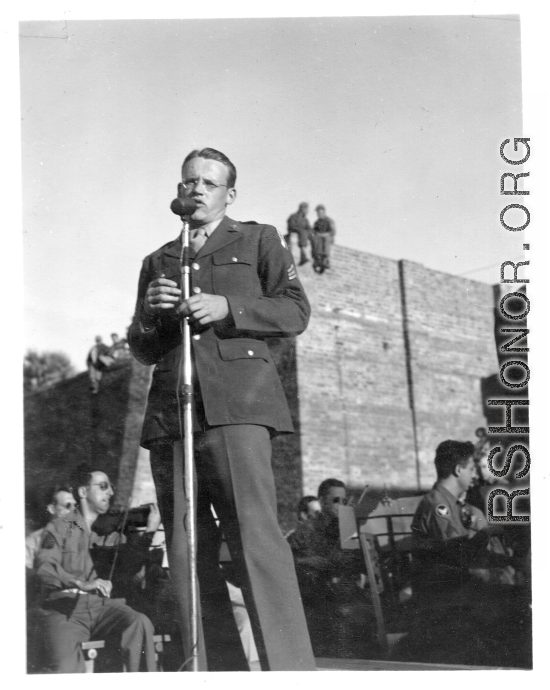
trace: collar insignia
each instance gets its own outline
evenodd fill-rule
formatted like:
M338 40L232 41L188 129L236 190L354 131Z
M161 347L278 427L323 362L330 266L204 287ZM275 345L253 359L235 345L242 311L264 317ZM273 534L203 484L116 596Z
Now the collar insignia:
M281 243L283 247L284 248L288 250L289 248L289 246L287 244L283 234L276 228L277 233L280 239Z

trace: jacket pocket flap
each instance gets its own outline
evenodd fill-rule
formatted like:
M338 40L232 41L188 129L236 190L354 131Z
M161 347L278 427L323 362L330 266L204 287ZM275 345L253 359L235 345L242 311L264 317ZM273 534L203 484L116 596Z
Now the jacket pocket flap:
M225 361L231 361L239 359L262 359L266 361L270 361L269 349L267 345L264 341L252 339L226 339L218 341L218 345L221 358Z
M238 247L229 248L225 251L218 251L213 254L213 265L224 265L241 264L252 265L252 259L249 253Z

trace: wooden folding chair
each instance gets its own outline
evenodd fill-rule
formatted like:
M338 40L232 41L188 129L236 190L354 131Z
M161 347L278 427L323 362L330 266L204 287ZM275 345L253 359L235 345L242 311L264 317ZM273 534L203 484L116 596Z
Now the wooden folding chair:
M383 650L388 653L388 644L384 616L382 607L381 596L384 590L384 584L376 551L375 538L364 531L359 533L359 541L366 567L370 590L371 597L375 613L377 628L377 640Z
M411 526L414 515L422 496L414 496L384 500L372 511L366 515L356 512L359 530L376 537L376 543L380 556L382 574L385 586L394 604L398 604L400 591L408 584L407 580L410 573L413 545Z
M341 548L346 550L361 549L367 573L371 598L375 614L377 629L377 639L381 649L388 651L386 629L380 594L384 592L384 582L380 567L376 544L376 537L359 529L359 524L353 507L340 505L338 513L339 519L340 542Z
M394 645L407 633L403 631L388 632L388 622L385 617L383 603L387 606L389 596L392 612L400 607L399 588L403 583L400 576L403 569L403 563L410 565L412 546L411 522L422 496L416 496L384 501L368 514L356 507L355 512L358 540L361 547L369 581L371 595L376 618L378 641L388 657ZM382 602L382 595L386 592L388 596Z

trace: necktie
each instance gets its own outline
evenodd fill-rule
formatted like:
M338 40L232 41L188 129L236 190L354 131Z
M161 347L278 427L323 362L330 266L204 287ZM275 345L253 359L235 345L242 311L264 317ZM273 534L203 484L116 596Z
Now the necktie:
M198 228L190 239L190 244L193 249L197 254L205 243L207 239L206 230L203 228Z

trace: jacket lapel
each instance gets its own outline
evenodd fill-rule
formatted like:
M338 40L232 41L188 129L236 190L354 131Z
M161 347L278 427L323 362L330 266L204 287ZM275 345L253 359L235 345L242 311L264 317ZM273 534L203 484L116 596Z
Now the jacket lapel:
M181 233L176 240L175 240L167 246L164 251L164 254L175 258L180 260L181 252Z
M239 223L226 216L225 215L220 224L199 251L196 256L201 257L211 254L217 251L221 248L233 242L241 237L242 233L239 227Z
M196 257L200 257L208 255L233 242L243 235L239 227L239 223L226 216L225 215L221 222L196 255ZM179 261L181 253L181 234L178 238L168 245L164 251L165 255L175 258Z

